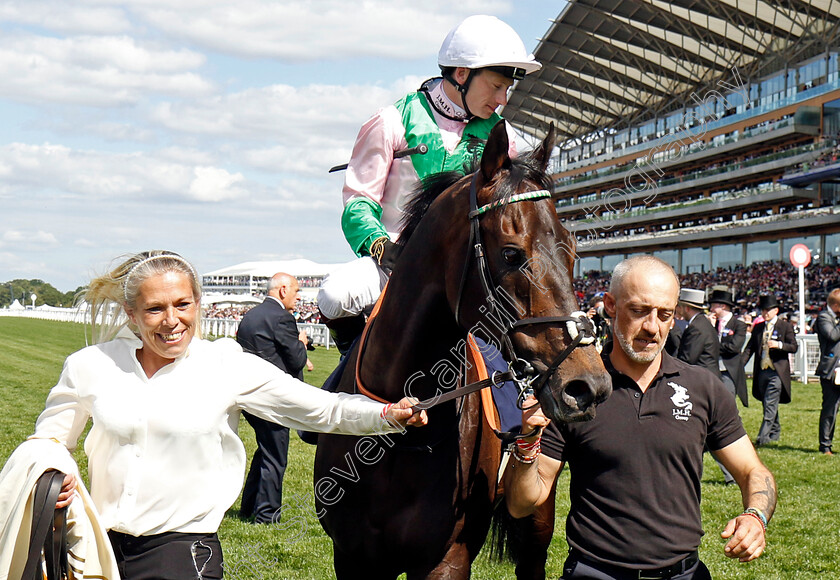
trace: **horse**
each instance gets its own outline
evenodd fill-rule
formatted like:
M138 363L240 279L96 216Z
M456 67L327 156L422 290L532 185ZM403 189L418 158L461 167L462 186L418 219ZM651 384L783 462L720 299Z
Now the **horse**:
M471 564L484 544L490 525L501 460L501 445L488 425L478 391L447 401L465 368L474 376L478 363L469 365L454 357L464 351L468 330L502 349L512 366L506 376L514 378L523 393L531 387L548 418L560 421L586 420L611 392L610 381L594 345L591 324L578 309L572 286L574 240L558 220L549 191L550 181L545 172L554 142L554 127L531 155L511 158L504 121L492 128L475 172L470 175L442 174L424 181L425 188L410 200L400 240L403 249L361 341L348 353L337 391L345 393L364 393L383 401L396 401L406 395L425 400L417 407L428 408L429 425L397 434L362 437L319 434L314 470L316 511L322 526L333 543L333 561L337 578L391 579L405 572L408 578L469 578ZM503 379L495 374L484 382L496 384Z

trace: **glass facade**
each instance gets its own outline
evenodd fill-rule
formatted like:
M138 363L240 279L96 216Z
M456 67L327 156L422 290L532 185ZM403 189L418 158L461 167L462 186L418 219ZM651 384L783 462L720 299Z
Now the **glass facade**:
M578 263L578 276L590 271L594 270L601 271L601 264L600 266L601 259L598 257L586 257L580 259Z
M615 254L617 255L602 256L602 270L610 272L624 259L624 254ZM838 240L838 245L840 245L840 240Z
M661 259L673 267L675 271L679 271L679 250L664 250L662 251L656 251L652 254L656 257Z
M746 266L756 262L769 261L777 261L781 259L779 247L780 247L779 241L764 241L760 242L747 243L747 253Z
M680 274L685 274L697 272L709 272L711 255L710 248L706 247L704 248L689 248L683 250L682 261L682 266Z
M840 233L833 234L825 235L825 252L823 257L822 255L822 262L827 265L836 265L840 266Z
M739 243L735 244L721 245L712 247L712 255L711 264L712 270L719 268L728 268L738 266L743 264L743 244Z
M810 237L796 238L792 238L783 240L781 261L789 262L789 256L791 248L796 244L800 243L806 245L811 252L812 259L812 263L817 262L817 256L819 256L819 260L821 260L823 256L820 256L820 236L808 236Z

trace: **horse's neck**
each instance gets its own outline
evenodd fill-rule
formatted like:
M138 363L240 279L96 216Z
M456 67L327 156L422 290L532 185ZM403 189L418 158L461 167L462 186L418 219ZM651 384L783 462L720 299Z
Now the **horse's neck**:
M365 346L361 375L363 381L370 390L391 401L409 395L420 398L433 396L442 385L443 375L460 366L460 356L464 333L458 328L443 293L430 292L429 287L417 287L422 282L402 283L393 279L379 313L373 324Z

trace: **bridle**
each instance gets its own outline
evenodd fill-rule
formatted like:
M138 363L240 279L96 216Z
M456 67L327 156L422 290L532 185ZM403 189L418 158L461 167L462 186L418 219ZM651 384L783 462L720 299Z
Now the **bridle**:
M500 299L492 278L481 236L480 219L485 213L511 203L551 198L551 193L545 189L514 194L505 199L494 201L478 208L477 201L477 181L479 174L478 170L471 180L469 204L470 235L467 253L458 292L455 311L456 322L460 324L460 309L469 270L474 256L486 301L496 326L501 323L500 334L504 358L509 361L508 372L494 374L491 378L491 385L499 387L509 379L515 383L519 391L517 402L520 409L525 398L532 392L539 393L554 373L577 347L592 345L595 341L595 331L593 325L584 312L576 311L567 316L549 316L518 319L506 308ZM544 372L538 374L530 362L518 356L510 336L514 332L526 327L542 324L552 324L563 323L572 340L566 348L558 354Z
M551 316L517 319L503 304L494 285L481 236L480 219L485 213L511 203L551 198L551 193L544 189L520 193L477 207L477 171L470 185L470 236L455 307L456 323L460 324L460 309L467 278L474 254L484 294L491 313L495 316L494 325L502 324L501 337L504 358L509 361L507 371L502 372L496 371L489 377L448 391L421 401L412 406L415 412L431 408L449 400L456 399L490 386L501 388L505 382L512 381L518 388L517 406L521 409L527 396L532 393L539 394L552 375L576 348L595 344L595 328L584 312L576 311L567 316ZM538 374L530 362L518 356L509 334L530 325L563 323L572 340L568 346L558 354L544 372ZM361 377L362 359L367 338L374 317L373 313L361 337L356 364L356 388L362 393L378 401L387 402L364 386ZM532 433L513 437L530 437Z

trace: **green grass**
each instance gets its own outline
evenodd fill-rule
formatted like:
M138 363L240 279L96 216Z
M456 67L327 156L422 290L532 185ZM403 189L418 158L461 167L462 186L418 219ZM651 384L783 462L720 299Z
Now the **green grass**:
M816 452L817 423L821 397L819 384L794 384L793 403L781 407L782 441L759 449L760 457L775 474L779 488L779 505L768 531L768 550L762 558L746 565L724 558L719 533L729 519L740 511L741 503L738 486L725 486L719 469L707 454L702 485L705 535L700 550L715 579L762 579L840 578L840 567L835 553L840 544L839 457L826 457ZM238 501L230 510L219 531L225 553L228 579L332 579L331 546L313 513L312 471L314 448L301 442L293 431L283 497L289 508L279 526L255 526L238 518ZM3 317L0 321L0 409L3 418L0 433L0 460L4 462L14 448L32 432L35 420L42 409L46 395L59 376L65 356L85 345L82 325ZM562 524L568 511L568 472L564 472L558 485L556 530L548 566L548 578L559 578L566 550ZM473 567L474 579L509 579L514 577L511 565L494 563L483 553ZM306 374L307 381L319 385L337 362L337 351L320 349L310 354L317 370ZM753 400L749 409L740 409L748 432L754 439L760 423L761 404ZM250 458L255 448L254 435L246 421L240 422L240 433ZM75 454L85 474L84 454L79 449Z

